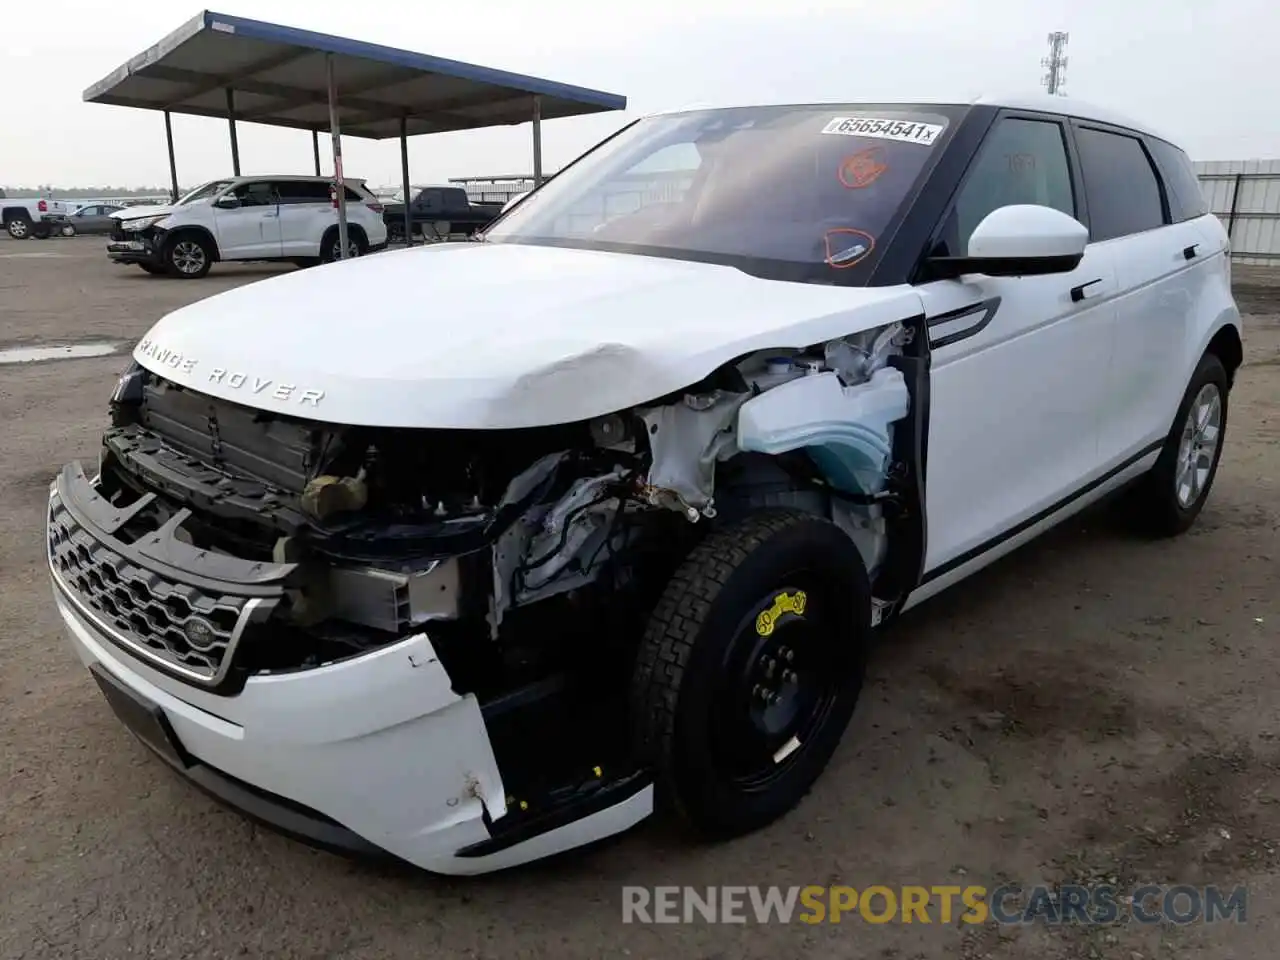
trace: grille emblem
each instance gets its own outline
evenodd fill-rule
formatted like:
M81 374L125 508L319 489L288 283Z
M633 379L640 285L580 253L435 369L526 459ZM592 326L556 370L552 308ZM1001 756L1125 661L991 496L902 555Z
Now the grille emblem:
M203 619L193 618L184 626L184 633L188 641L193 648L200 651L206 651L216 642L217 636L212 626Z

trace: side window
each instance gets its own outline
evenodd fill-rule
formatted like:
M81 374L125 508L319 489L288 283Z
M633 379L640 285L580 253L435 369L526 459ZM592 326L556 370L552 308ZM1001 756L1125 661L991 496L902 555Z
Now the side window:
M444 212L452 214L464 214L469 212L470 206L466 191L461 188L442 190Z
M424 213L438 213L442 211L443 207L440 189L426 189L421 192L418 199L418 203Z
M298 204L314 204L321 203L326 204L330 202L329 187L321 181L281 181L275 184L281 203Z
M1091 242L1098 242L1155 229L1165 224L1164 206L1160 186L1148 155L1140 140L1134 137L1081 126L1076 133L1085 188L1089 199Z
M1015 204L1035 204L1051 207L1072 216L1077 216L1063 125L1058 122L1005 117L989 133L962 186L942 236L949 256L964 256L972 231L986 216L999 207Z
M265 181L257 181L243 184L235 188L234 194L244 207L274 205L278 202L273 183Z
M1208 207L1202 188L1189 159L1184 151L1164 141L1152 138L1147 143L1166 186L1172 220L1178 222L1197 218L1208 213Z

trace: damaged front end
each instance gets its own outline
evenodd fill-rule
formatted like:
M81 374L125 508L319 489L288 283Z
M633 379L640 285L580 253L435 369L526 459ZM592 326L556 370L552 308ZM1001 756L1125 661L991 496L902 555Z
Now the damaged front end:
M919 450L927 359L916 354L924 339L910 324L894 325L814 347L753 353L678 394L589 421L526 429L475 431L344 426L274 415L192 391L136 365L120 378L95 480L72 467L62 477L63 499L50 499L50 561L57 575L150 666L215 694L234 696L250 677L293 673L344 662L425 632L456 693L476 697L509 798L504 818L586 802L643 778L630 756L625 691L639 634L668 577L707 528L722 519L771 505L798 505L833 518L857 543L877 586L878 611L899 601L922 551Z

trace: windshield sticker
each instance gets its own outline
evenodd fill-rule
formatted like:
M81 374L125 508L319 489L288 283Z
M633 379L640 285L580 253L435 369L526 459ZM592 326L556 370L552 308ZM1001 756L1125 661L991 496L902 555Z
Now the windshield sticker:
M920 122L870 117L833 117L820 132L824 134L855 136L931 145L944 130L944 125Z
M826 254L824 259L826 264L835 269L846 269L856 265L874 250L874 237L869 233L851 228L835 228L825 232L824 241Z
M884 150L880 147L869 147L845 158L839 167L838 176L842 185L851 189L865 188L873 183L889 168L884 161Z

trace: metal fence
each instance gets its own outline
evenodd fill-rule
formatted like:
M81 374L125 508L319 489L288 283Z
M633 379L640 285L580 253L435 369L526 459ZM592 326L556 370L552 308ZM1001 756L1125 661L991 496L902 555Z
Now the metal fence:
M1249 160L1245 161L1201 161L1194 164L1201 186L1210 209L1222 222L1230 237L1233 261L1244 264L1280 265L1280 160Z

